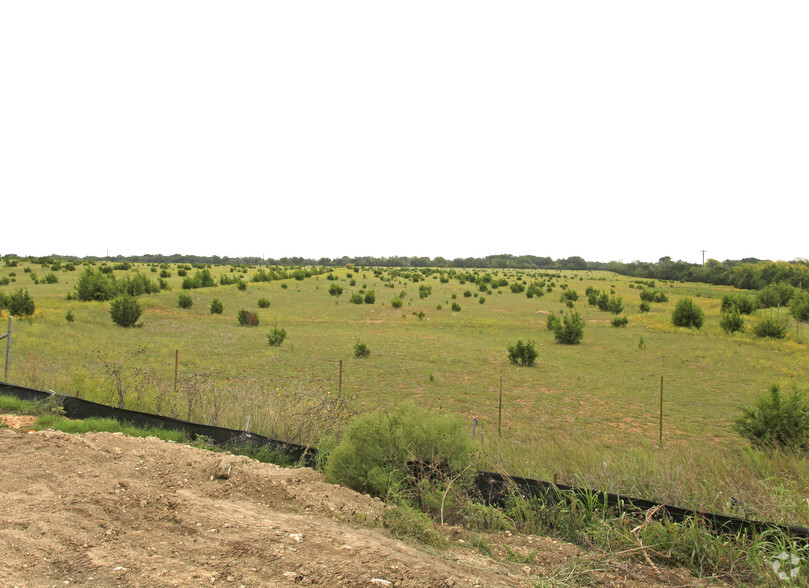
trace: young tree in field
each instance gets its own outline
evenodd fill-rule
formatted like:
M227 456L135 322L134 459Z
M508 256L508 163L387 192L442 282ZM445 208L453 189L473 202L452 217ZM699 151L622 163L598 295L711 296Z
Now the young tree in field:
M797 322L809 322L809 291L805 290L799 290L793 297L790 303L790 313Z
M674 326L690 327L701 328L704 322L704 312L699 306L695 304L691 298L686 297L679 300L672 314L672 322Z
M110 304L110 314L113 321L117 324L123 327L134 327L142 312L139 304L136 298L125 294L113 299Z

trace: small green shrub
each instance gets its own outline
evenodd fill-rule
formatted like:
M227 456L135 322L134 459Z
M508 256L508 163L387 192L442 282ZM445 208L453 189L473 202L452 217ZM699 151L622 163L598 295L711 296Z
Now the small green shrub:
M738 295L727 295L723 296L721 306L721 311L727 311L732 307L736 307L741 315L750 315L756 308L754 300L750 297L742 294Z
M339 297L343 292L343 288L339 286L335 283L332 283L330 286L328 291L330 295Z
M739 308L735 304L731 304L728 308L721 313L720 326L728 335L743 330L745 322L741 315Z
M55 273L51 272L48 272L43 279L44 283L49 284L54 284L58 283L58 278Z
M651 310L651 305L646 301L642 301L639 306L639 309L641 313L647 313Z
M159 276L162 278L170 278L171 276L171 272L167 269L162 269L160 272Z
M214 298L211 303L210 308L210 314L223 314L223 304L221 300L217 298Z
M759 308L768 308L780 306L786 306L790 301L796 290L792 285L780 282L774 282L761 289L757 294L756 299L756 303Z
M486 302L486 298L481 296L478 300L480 304L484 304Z
M110 314L113 321L120 326L128 328L135 326L142 312L141 308L136 298L126 294L113 298L110 303Z
M628 323L628 318L625 316L617 316L612 319L611 324L614 327L625 327Z
M375 293L374 291L370 291L365 294L364 298L364 302L367 304L374 304L375 302Z
M461 492L474 478L473 467L477 453L465 422L458 417L450 417L423 409L412 403L401 404L394 413L376 412L362 414L354 420L338 446L332 451L325 468L327 480L345 485L359 492L367 492L383 498L393 498L416 507L423 511L433 509L437 505L429 499L452 479L452 489Z
M254 313L244 309L238 311L237 317L238 321L241 326L258 326L259 322L259 317Z
M356 341L353 348L355 358L361 359L370 356L370 350L366 344L360 341Z
M773 383L770 388L769 395L758 399L753 408L742 408L743 414L735 422L736 431L757 446L803 450L809 449L809 399L806 392L802 392L795 388L785 397L781 394L780 385Z
M555 331L558 326L562 326L559 317L552 313L547 316L546 323L546 328L551 331Z
M115 297L118 291L118 287L113 277L105 274L100 271L96 272L91 267L87 267L79 277L74 288L78 300L85 301L103 301L110 300Z
M764 318L753 326L753 331L756 336L760 338L784 338L786 335L786 327L779 320L772 318Z
M509 361L514 365L529 366L533 366L538 355L534 342L530 341L530 340L525 343L521 340L519 340L512 346L507 347Z
M257 303L259 308L268 308L270 305L270 301L266 298L260 298Z
M452 313L453 312L459 312L461 311L461 307L458 303L454 302L453 302L451 306Z
M274 347L282 345L287 335L286 330L282 328L274 327L268 334L268 341L269 345Z
M423 284L419 286L419 299L423 299L431 295L431 287Z
M75 316L72 310L68 310L68 311L65 316L66 322L71 323L75 321Z
M468 289L463 292L463 296L466 298L472 297L472 293L470 289L469 291Z
M181 308L187 309L192 307L193 303L192 297L187 293L183 292L178 295L178 306Z
M238 281L237 282L237 289L240 291L246 291L247 287L247 285L244 281L240 280Z
M581 343L583 337L584 321L576 310L568 312L563 318L561 322L556 323L554 329L554 333L557 343L572 345Z
M809 322L809 291L805 290L799 290L793 297L790 302L790 313L798 322Z
M686 297L679 300L672 314L672 325L682 327L694 327L698 329L704 324L704 312L699 306L695 304L691 298Z
M354 293L350 298L349 300L351 303L361 305L363 302L364 298L362 294L360 293Z
M21 289L10 295L5 305L10 315L17 317L27 317L33 315L35 312L36 306L34 301L27 289Z
M391 306L394 308L401 308L404 302L400 299L396 298L391 301Z
M525 287L522 283L518 282L512 282L509 286L510 289L512 293L521 293L525 291Z

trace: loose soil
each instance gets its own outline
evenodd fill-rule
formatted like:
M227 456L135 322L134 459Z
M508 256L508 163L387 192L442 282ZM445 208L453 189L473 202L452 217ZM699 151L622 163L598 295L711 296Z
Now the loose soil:
M450 547L439 551L395 540L380 524L384 503L323 481L320 474L308 468L286 469L236 456L148 438L133 438L117 433L66 434L54 431L30 433L0 427L0 458L3 467L0 483L0 586L238 586L251 587L313 585L342 586L515 586L554 585L553 577L570 585L658 586L695 584L694 578L682 571L607 558L549 538L504 534L472 535L460 528L446 528Z

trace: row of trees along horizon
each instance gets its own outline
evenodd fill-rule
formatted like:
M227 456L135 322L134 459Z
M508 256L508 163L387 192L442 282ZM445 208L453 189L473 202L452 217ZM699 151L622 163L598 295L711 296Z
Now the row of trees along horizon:
M634 261L627 263L617 261L603 262L591 262L577 256L554 260L550 258L528 255L516 256L508 254L492 255L480 258L458 258L450 260L440 257L349 257L312 259L300 257L284 257L279 259L252 257L227 257L174 254L170 255L152 254L106 257L83 257L55 255L41 257L6 254L3 258L6 266L22 261L44 265L51 265L58 262L103 263L107 262L156 263L298 267L307 266L340 267L350 264L357 266L432 268L536 269L557 270L605 270L632 277L664 280L698 282L755 290L763 288L773 283L785 283L798 288L809 287L809 260L773 261L750 258L720 261L708 259L704 265L673 260L669 257L660 258L657 262Z

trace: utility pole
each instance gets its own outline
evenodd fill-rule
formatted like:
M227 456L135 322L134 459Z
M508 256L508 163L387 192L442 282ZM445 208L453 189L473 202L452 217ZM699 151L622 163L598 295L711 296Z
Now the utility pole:
M700 251L702 254L702 266L704 269L705 261L705 256L706 250L700 250Z

